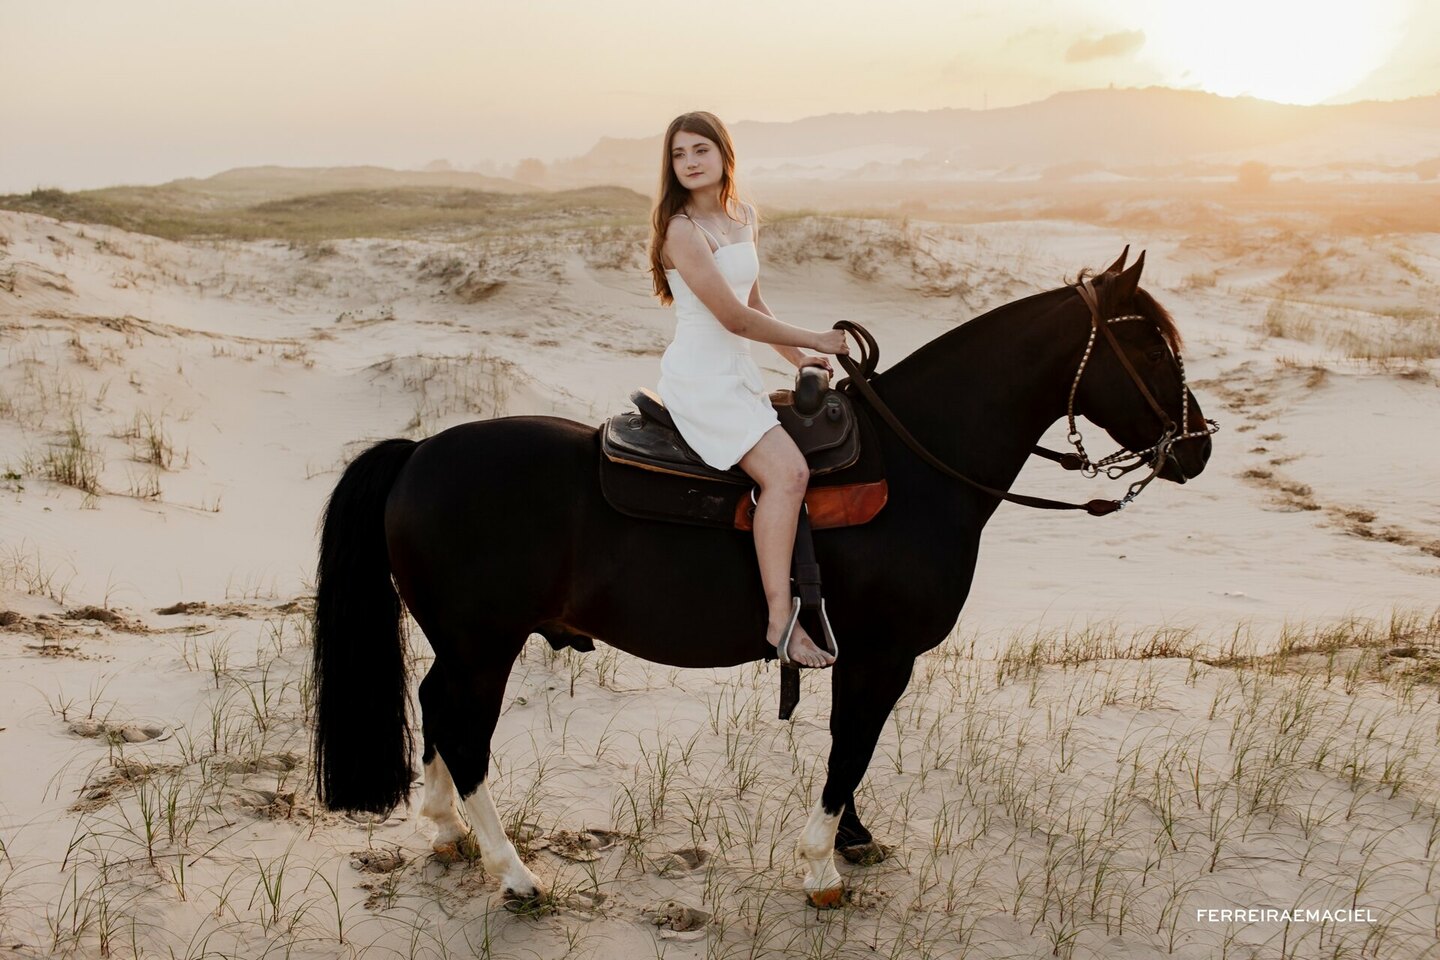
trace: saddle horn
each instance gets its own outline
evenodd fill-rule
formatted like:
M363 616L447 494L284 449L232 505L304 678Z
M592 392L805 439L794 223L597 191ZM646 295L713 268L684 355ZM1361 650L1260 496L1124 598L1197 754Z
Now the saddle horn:
M803 418L813 418L819 413L828 387L828 373L822 368L813 365L801 368L797 375L793 396L794 411Z

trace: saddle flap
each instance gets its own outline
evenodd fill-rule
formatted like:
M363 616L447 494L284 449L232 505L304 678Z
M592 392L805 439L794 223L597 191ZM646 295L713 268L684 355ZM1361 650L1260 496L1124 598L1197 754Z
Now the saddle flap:
M770 401L782 426L795 442L801 453L808 458L813 454L833 449L844 444L854 436L854 416L848 398L834 390L827 391L813 416L804 416L798 411L793 390L779 390L770 393Z

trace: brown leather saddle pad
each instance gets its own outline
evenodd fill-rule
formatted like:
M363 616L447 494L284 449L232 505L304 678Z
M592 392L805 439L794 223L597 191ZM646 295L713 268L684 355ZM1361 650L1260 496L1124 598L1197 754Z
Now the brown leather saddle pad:
M751 529L753 480L737 467L722 472L707 465L684 443L659 398L644 389L631 396L637 410L614 415L596 432L601 447L600 478L603 496L619 512L636 517L746 530ZM848 397L838 391L826 390L810 417L796 412L793 390L779 390L770 395L779 420L805 455L813 476L805 498L812 526L819 529L865 523L878 514L888 496L877 438L868 418L857 414Z

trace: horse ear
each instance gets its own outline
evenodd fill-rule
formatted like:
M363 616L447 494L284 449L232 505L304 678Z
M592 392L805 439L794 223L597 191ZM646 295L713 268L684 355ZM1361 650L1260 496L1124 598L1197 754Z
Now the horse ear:
M1145 254L1143 250L1134 264L1119 274L1114 281L1113 303L1118 304L1129 303L1137 290L1145 259Z
M1130 247L1127 243L1119 258L1101 273L1118 273L1124 270Z

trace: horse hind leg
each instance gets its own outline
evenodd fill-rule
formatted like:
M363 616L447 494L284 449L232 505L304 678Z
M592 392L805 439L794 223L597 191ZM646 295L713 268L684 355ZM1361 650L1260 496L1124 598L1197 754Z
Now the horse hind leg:
M510 670L524 640L503 650L491 650L492 662L459 669L449 663L437 682L427 689L422 685L421 698L427 744L434 745L438 813L445 814L447 802L453 814L453 789L458 792L486 872L498 880L506 900L520 906L540 901L546 894L538 879L523 863L502 824L486 784L490 755L490 744L498 719ZM427 763L427 802L432 767ZM427 761L432 748L427 746ZM458 829L452 820L450 829Z
M479 846L473 834L461 815L456 802L458 798L456 788L447 766L437 750L432 749L424 762L425 789L420 813L435 822L438 830L431 846L436 856L445 863L477 859L480 855Z
M438 832L431 846L437 857L446 862L477 859L479 855L479 848L457 805L458 795L450 772L434 743L434 727L438 720L438 703L434 719L424 705L434 702L444 684L439 664L432 666L420 685L420 698L422 705L422 726L424 738L424 792L420 812L436 824Z

